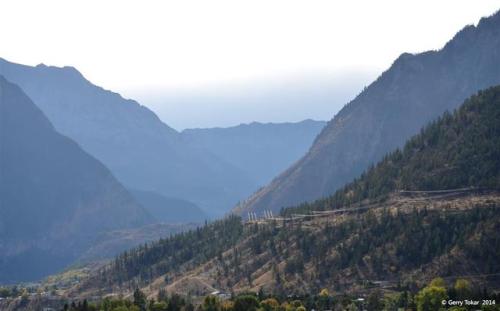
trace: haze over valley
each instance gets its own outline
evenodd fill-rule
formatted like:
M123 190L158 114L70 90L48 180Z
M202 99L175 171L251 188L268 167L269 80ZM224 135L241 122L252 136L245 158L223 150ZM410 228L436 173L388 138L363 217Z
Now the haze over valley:
M0 310L129 311L175 311L450 310L500 310L500 7L494 1L405 4L398 2L364 3L362 12L354 4L289 2L245 4L241 2L188 3L84 3L75 2L74 7L55 0L45 6L31 2L30 23L19 24L19 3L9 3L0 27L9 30L0 45ZM42 37L46 41L37 49L31 44Z

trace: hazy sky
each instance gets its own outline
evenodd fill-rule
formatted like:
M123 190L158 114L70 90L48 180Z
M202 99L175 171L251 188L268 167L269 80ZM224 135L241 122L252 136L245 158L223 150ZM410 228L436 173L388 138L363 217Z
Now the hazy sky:
M417 52L439 48L466 24L476 24L481 16L490 15L500 8L500 1L485 0L355 1L232 0L112 1L27 1L1 1L0 12L0 57L25 64L70 65L77 67L87 78L96 84L134 98L156 110L165 121L177 128L234 124L253 120L268 121L296 120L306 118L329 119L348 98L353 96L391 63L401 52ZM331 108L323 97L320 105L313 101L301 105L297 103L289 110L280 96L291 89L305 96L332 96ZM263 91L278 99L269 100L254 93ZM331 86L335 91L318 90L317 85ZM208 104L203 104L204 95L211 97ZM247 94L254 94L253 102L247 100ZM219 95L225 104L217 104ZM172 101L181 98L182 104ZM275 101L281 105L272 106Z

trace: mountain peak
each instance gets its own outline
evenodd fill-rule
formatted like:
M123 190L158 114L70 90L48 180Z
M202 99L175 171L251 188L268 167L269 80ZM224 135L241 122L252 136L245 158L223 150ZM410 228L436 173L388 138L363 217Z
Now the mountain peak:
M62 73L64 74L66 79L71 78L77 80L83 79L83 80L87 81L80 71L78 71L75 67L71 66L65 66L61 67L55 66L49 66L43 63L41 63L33 67L51 74L57 74Z

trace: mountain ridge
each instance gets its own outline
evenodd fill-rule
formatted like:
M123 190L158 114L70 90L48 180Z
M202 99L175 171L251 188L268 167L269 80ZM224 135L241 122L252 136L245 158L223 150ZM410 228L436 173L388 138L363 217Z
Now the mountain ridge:
M256 187L253 181L241 171L206 151L195 149L182 142L179 133L162 122L151 110L130 99L125 99L120 95L93 84L73 67L59 67L40 65L35 67L11 63L0 59L0 73L21 87L41 110L46 114L59 132L73 139L85 150L103 162L126 187L158 192L168 196L182 198L194 202L212 215L223 214L242 197L253 191Z
M193 146L197 146L207 150L242 170L260 185L266 184L278 173L299 159L307 150L318 133L326 122L308 119L298 122L274 123L266 123L254 122L226 128L188 129L181 132L182 139Z
M479 90L500 83L500 69L496 65L500 60L500 12L481 20L477 26L468 26L461 30L439 50L415 54L404 53L396 59L390 68L384 72L330 120L316 139L309 151L297 162L275 178L272 182L252 195L234 209L234 212L244 215L247 211L262 212L265 208L277 211L282 208L321 198L330 194L355 177L382 158L384 154L401 145L428 122L445 111L454 109L466 98Z

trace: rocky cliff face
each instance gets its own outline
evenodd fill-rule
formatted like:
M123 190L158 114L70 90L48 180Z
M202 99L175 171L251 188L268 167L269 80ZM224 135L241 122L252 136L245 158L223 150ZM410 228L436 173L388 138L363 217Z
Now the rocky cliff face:
M416 133L428 122L447 110L453 110L467 97L479 90L500 83L500 12L490 17L483 18L477 26L467 26L461 31L439 51L432 51L414 55L410 54L402 54L387 71L349 103L331 120L316 139L312 147L303 158L280 175L267 186L257 192L234 210L240 214L248 210L259 211L266 209L278 210L283 207L317 199L330 194L357 176L371 165L381 159L384 154L402 145L407 138Z

